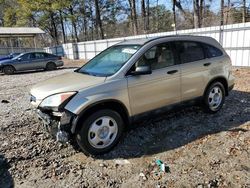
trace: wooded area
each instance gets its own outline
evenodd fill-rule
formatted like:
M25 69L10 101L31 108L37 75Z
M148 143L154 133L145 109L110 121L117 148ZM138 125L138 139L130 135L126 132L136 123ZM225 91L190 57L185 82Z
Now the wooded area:
M184 29L197 28L209 26L237 23L250 21L249 16L249 4L244 0L220 0L220 7L215 7L213 4L216 0L167 0L163 1L155 0L82 0L26 0L0 0L0 26L11 27L20 26L39 27L44 30L48 34L46 39L44 45L57 45L63 43L84 41L91 40L126 36L131 35L160 32Z

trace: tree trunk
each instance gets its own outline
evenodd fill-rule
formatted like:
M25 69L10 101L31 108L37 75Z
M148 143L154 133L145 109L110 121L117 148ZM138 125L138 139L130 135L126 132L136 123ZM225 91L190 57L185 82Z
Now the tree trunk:
M150 11L150 7L149 0L147 0L147 17L146 26L146 30L149 31L149 21Z
M98 32L99 37L102 39L104 39L104 35L102 26L102 22L100 17L100 13L99 4L98 0L95 0L95 4L96 16L96 24Z
M159 30L159 9L158 4L159 6L159 0L156 0L157 8L157 15L156 26L158 32Z
M138 29L137 20L136 7L136 3L135 1L137 0L129 0L130 7L131 11L131 17L133 30L133 34L136 35L138 34Z
M199 11L199 27L202 27L203 21L203 12L204 6L203 8L204 0L200 0Z
M83 39L84 41L88 40L88 29L87 22L86 7L86 3L85 5L86 1L84 0L82 0L80 4L80 6L81 6L79 10L80 10L81 15L83 19L83 23L81 29L83 32Z
M229 15L231 7L231 3L230 0L227 1L227 5L226 18L225 23L227 26L228 23Z
M66 41L66 38L64 24L62 13L62 12L63 11L59 10L60 21L62 29L63 42L65 45Z
M221 0L220 4L221 8L220 17L220 24L221 26L224 25L224 0Z
M143 24L144 32L146 31L146 13L145 4L145 0L141 0L141 10L142 8L141 12L141 16L143 20Z
M72 25L74 32L74 37L76 42L79 42L79 40L77 32L76 19L75 21L73 8L74 7L70 6L69 10L72 17L71 19Z
M85 40L88 40L88 29L87 25L86 12L86 7L84 2L83 4L83 20L84 32Z
M176 0L172 0L172 9L173 13L174 27L174 31L176 31L176 8L175 10L176 4Z
M58 34L56 24L54 19L54 15L52 11L50 14L50 17L53 30L52 35L56 43L57 46L59 43L58 38Z
M194 28L199 28L200 26L200 17L199 4L199 0L193 0L193 14Z
M246 0L243 0L243 4L242 13L242 22L245 23L246 21Z
M91 40L94 40L94 24L93 11L92 6L89 7L90 15L91 29Z

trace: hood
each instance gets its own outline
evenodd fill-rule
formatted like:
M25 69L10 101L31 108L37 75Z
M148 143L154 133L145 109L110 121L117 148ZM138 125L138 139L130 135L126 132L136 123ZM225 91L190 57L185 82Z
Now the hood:
M6 57L2 57L1 59L0 57L0 61L9 59L11 58Z
M6 59L8 58L3 59L5 58L0 58L0 64L2 64L12 62L10 58Z
M80 73L72 72L74 73L68 73L58 76L49 79L38 83L32 87L30 92L34 97L35 95L36 99L41 100L51 95L64 92L78 91L91 86L96 85L105 81L106 77L97 77Z

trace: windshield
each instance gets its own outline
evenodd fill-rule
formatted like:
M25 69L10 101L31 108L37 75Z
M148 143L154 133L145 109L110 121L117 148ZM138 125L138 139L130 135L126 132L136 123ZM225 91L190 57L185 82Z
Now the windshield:
M13 60L17 59L23 55L23 53L20 53L22 54L15 56L13 59L12 57Z
M95 57L82 67L78 70L78 72L92 75L97 76L109 76L115 74L129 59L140 47L139 45L118 45L109 48L105 50Z

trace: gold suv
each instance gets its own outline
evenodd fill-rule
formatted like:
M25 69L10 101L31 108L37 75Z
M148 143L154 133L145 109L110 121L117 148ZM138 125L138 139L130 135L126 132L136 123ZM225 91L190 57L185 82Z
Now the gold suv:
M152 112L161 112L171 107L184 102L196 100L202 101L203 106L207 112L214 113L218 111L222 108L225 98L234 85L234 78L231 72L231 60L219 43L213 39L208 37L190 36L167 36L161 37L125 41L110 47L99 54L80 68L71 73L64 74L36 84L31 90L31 103L36 106L39 118L43 121L46 128L58 141L65 142L74 137L84 153L93 155L102 154L111 150L118 142L126 127L138 119L150 115L156 115Z

